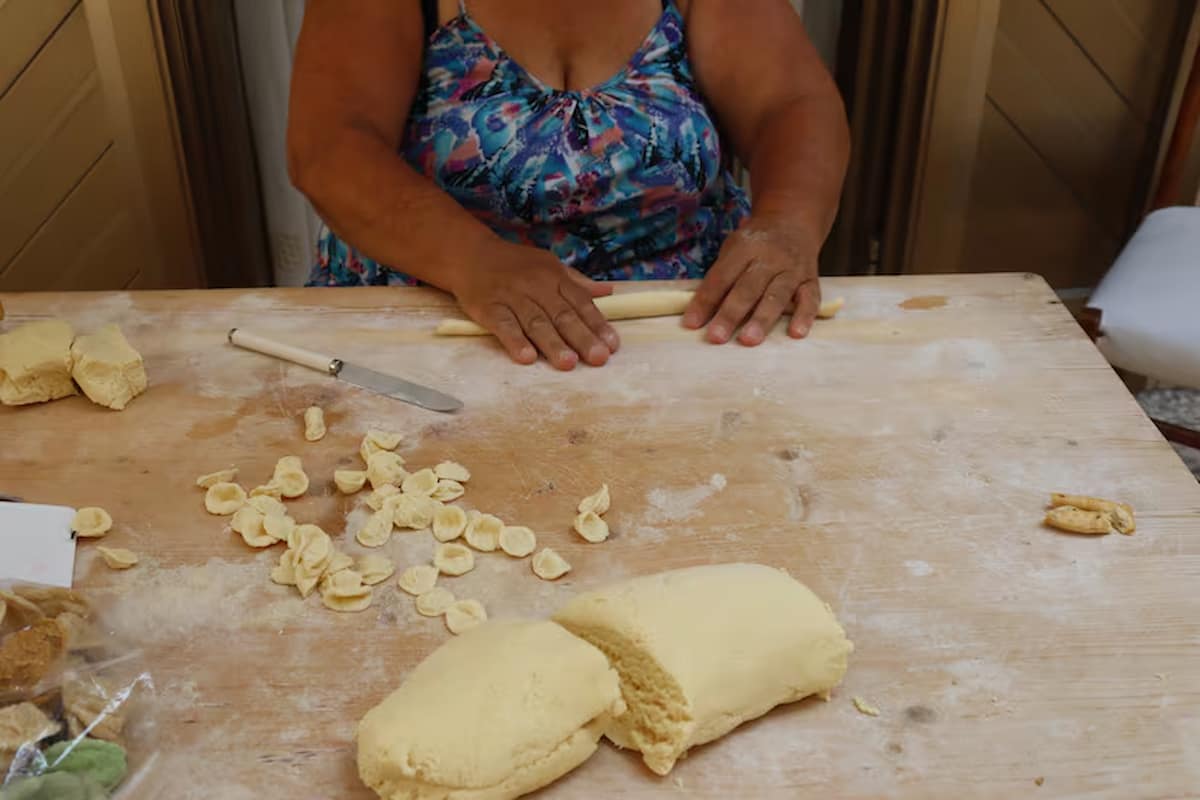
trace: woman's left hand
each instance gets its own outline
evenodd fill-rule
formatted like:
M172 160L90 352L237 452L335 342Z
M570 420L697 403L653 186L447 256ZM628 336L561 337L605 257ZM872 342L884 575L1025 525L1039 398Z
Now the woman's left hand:
M820 304L818 257L820 243L794 226L752 217L726 239L718 257L699 287L683 318L685 327L699 328L708 323L707 340L717 344L727 343L741 324L738 342L749 347L761 343L787 309L794 306L787 333L794 338L804 338L811 328Z

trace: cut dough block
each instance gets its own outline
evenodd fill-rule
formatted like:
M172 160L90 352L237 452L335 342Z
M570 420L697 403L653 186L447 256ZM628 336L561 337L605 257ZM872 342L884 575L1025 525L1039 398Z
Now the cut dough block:
M71 346L73 364L72 376L89 399L98 404L114 410L122 410L135 397L146 390L148 383L142 357L127 341L116 324L110 324L103 327L93 334L79 335Z
M44 320L25 324L0 337L0 403L7 405L21 405L48 401L75 394L75 387L72 381L72 362L71 346L74 335L71 325L61 320Z
M719 738L743 722L761 716L776 705L827 692L842 680L852 646L829 608L809 589L780 570L757 564L725 564L689 568L646 576L578 596L553 616L555 621L602 650L621 674L622 692L630 710L606 728L606 735L618 745L639 750L648 768L665 776L689 748Z
M599 651L547 621L489 621L443 644L411 672L399 688L364 716L357 730L357 757L360 778L383 798L433 800L509 800L547 785L591 757L609 717L623 710L616 674Z
M607 320L617 320L682 315L694 295L694 291L682 290L654 290L617 294L595 299L594 304ZM445 336L466 336L491 335L485 328L469 320L444 319L437 326L434 334Z

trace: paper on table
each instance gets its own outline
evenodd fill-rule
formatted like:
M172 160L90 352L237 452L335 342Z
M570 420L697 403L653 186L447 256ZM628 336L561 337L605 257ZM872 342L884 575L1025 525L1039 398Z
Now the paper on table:
M66 507L5 502L0 502L0 584L15 583L30 583L67 588L71 588L76 544L71 533L71 524L76 510Z

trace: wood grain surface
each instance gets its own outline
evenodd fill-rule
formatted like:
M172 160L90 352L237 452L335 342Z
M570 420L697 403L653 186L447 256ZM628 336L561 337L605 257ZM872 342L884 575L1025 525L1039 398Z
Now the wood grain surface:
M1040 278L1009 275L828 279L825 294L846 296L846 309L799 342L776 331L762 347L710 346L669 318L618 323L624 346L607 367L564 372L511 365L491 339L435 339L431 329L452 307L435 291L387 288L31 295L2 295L9 327L34 318L61 316L83 331L117 321L146 358L152 388L119 414L73 398L42 406L0 410L0 491L37 502L106 506L117 523L103 544L134 549L144 561L126 573L107 570L91 542L81 544L75 582L106 606L110 627L140 641L157 687L132 756L159 755L131 796L186 798L368 798L354 767L354 723L448 635L440 622L419 617L390 580L363 614L337 614L267 581L280 548L253 552L203 507L195 476L235 464L246 487L267 481L277 457L299 454L313 479L309 495L290 504L297 519L321 524L351 554L363 496L344 498L331 487L334 467L357 465L357 443L368 426L397 429L410 466L458 459L474 472L464 504L531 527L575 566L554 585L536 580L525 561L483 553L474 572L443 584L484 603L493 617L545 615L576 591L628 576L693 564L745 560L783 566L831 604L857 646L845 683L828 702L808 701L780 709L693 753L665 780L649 774L634 755L603 746L594 758L539 797L847 798L1184 797L1200 790L1200 488ZM224 333L236 325L429 384L462 398L467 408L453 417L423 411L227 345ZM1044 503L1053 490L1099 495L1132 503L1139 513L1136 536L1075 537L1041 528ZM569 531L575 503L604 481L612 487L611 540L586 544ZM429 533L397 533L384 550L401 568L430 557ZM330 433L319 443L303 441L301 411L314 402L325 408ZM876 719L854 710L856 694L882 710Z

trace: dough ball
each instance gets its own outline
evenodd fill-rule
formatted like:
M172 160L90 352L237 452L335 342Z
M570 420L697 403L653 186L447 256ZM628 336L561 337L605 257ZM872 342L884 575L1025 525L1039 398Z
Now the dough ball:
M72 376L88 398L99 405L115 410L123 410L134 397L146 390L148 383L142 357L127 341L116 324L110 324L103 327L93 334L78 336L71 346Z
M434 538L441 542L447 542L457 538L465 531L468 521L466 512L461 508L454 506L443 506L435 511L432 522Z
M276 541L287 541L290 537L296 525L295 520L291 517L287 515L274 514L264 515L262 526L264 532Z
M342 494L354 494L361 490L365 485L367 478L367 472L364 470L335 470L334 475L334 481L337 488Z
M327 575L321 582L321 598L324 605L332 610L344 612L355 612L365 610L371 603L373 590L363 584L361 574L348 568Z
M304 434L306 441L313 442L321 440L326 434L327 430L325 422L323 410L317 406L311 406L305 410L303 417L305 429Z
M450 576L460 576L470 571L474 566L474 560L473 553L466 547L457 543L440 543L435 549L433 563L440 573Z
M600 652L548 621L491 621L446 642L412 671L399 688L364 716L356 732L358 766L361 779L383 798L439 798L443 800L500 800L524 795L550 783L586 760L596 750L598 738L610 715L619 714L623 708L616 676Z
M522 558L531 554L536 549L536 536L530 528L523 526L505 526L499 536L499 546L507 554L514 557Z
M391 497L397 496L401 493L399 487L391 484L385 484L374 490L367 496L366 502L369 507L376 511L382 510L386 501Z
M487 620L486 610L482 604L475 600L458 600L445 611L445 624L451 633L458 635L478 626Z
M434 471L438 478L464 483L470 480L470 472L466 467L456 462L450 461L445 461L438 464L434 467Z
M404 461L398 454L387 451L380 451L371 455L367 462L367 477L373 489L377 490L386 485L396 485L401 483L408 474L403 467Z
M759 717L778 704L792 702L813 694L827 694L843 678L852 646L830 610L812 591L780 570L758 564L722 564L689 568L645 576L577 596L552 617L568 630L602 649L619 673L629 712L606 728L606 735L620 746L640 750L649 769L665 776L688 749L720 737L745 721Z
M107 511L98 507L85 507L77 510L72 522L72 529L77 537L88 538L95 538L103 536L112 528L113 520Z
M373 554L367 554L360 558L357 565L357 572L360 573L362 582L367 585L373 585L381 583L391 577L395 571L394 562L384 556Z
M545 548L534 556L531 562L532 569L536 576L544 580L551 581L559 578L571 571L571 566L564 558L551 548Z
M403 479L402 489L405 494L420 495L428 497L435 491L439 482L438 478L432 469L425 468L411 474Z
M434 588L439 572L438 567L423 564L409 567L403 572L398 580L398 588L411 595L418 596L427 592Z
M421 495L400 494L385 501L384 511L389 510L393 516L394 524L398 527L414 530L421 530L431 525L438 506L431 498Z
M234 467L199 476L196 480L196 485L201 488L209 488L217 483L228 482L233 482L237 476L238 472L238 468Z
M573 528L582 538L591 543L597 543L605 541L609 535L609 528L606 522L594 511L588 511L579 514L574 521Z
M210 514L226 516L231 515L244 506L247 500L246 494L242 487L234 483L218 483L207 489L205 497L205 508Z
M415 603L416 609L421 615L431 617L441 616L455 601L454 595L447 589L440 587L436 587L417 596Z
M120 570L131 568L138 563L138 556L133 551L122 548L110 548L103 546L98 546L97 548L107 566L113 569Z
M246 504L250 507L258 511L265 516L287 516L287 507L277 498L264 494L249 497Z
M607 512L610 506L610 499L609 488L607 484L603 484L600 490L580 501L577 508L578 514L583 514L589 512L593 512L598 515L602 515Z
M494 515L486 514L473 514L468 523L464 536L468 545L482 552L492 552L498 548L500 534L504 527L504 522Z
M230 524L233 531L239 534L249 547L260 548L272 545L278 540L264 530L264 515L252 507L244 506L234 513Z
M435 488L430 496L434 499L444 502L449 502L462 497L465 493L465 489L462 484L456 481L448 479L440 479Z
M390 540L393 530L393 517L386 508L374 513L357 533L355 537L358 542L366 547L381 547Z
M0 336L0 403L11 406L50 401L77 393L71 375L72 363L71 345L75 334L70 325L61 320L44 320L28 323Z

